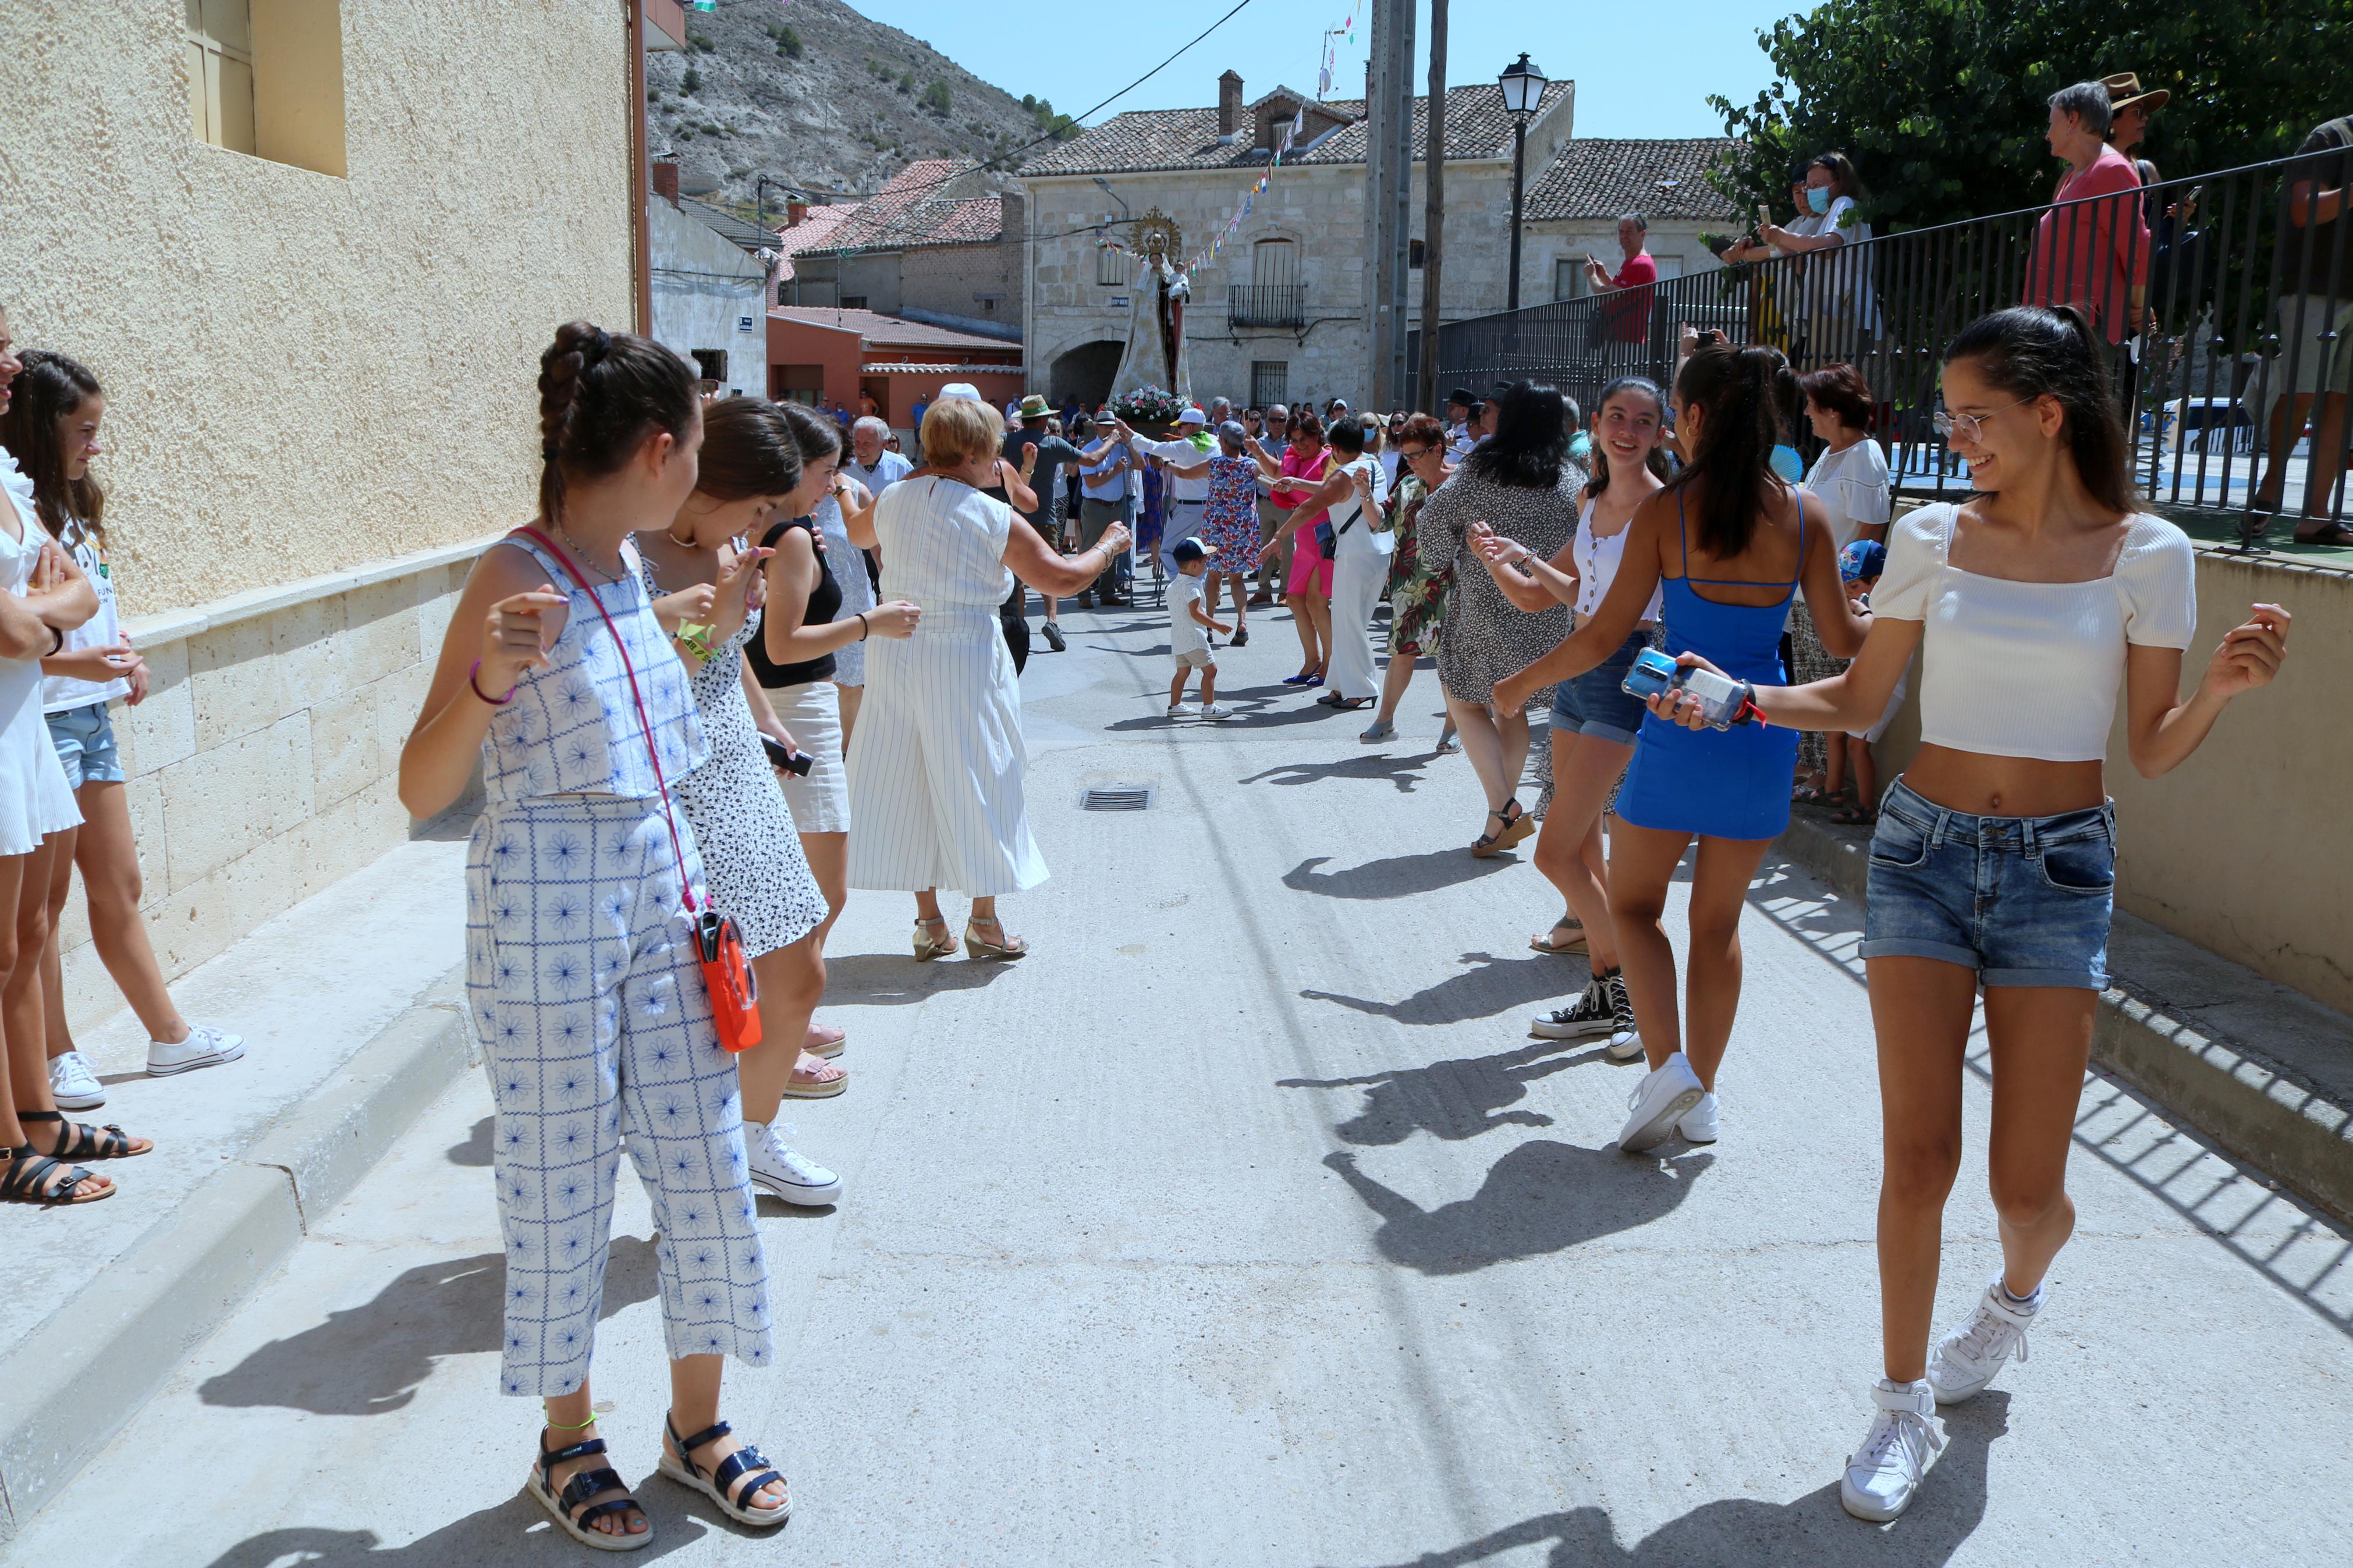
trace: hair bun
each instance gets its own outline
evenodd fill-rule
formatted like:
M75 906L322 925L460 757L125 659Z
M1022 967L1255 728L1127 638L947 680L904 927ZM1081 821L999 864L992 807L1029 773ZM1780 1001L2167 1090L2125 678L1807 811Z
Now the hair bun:
M607 330L599 326L591 328L591 335L581 349L584 370L593 368L610 353L613 340Z

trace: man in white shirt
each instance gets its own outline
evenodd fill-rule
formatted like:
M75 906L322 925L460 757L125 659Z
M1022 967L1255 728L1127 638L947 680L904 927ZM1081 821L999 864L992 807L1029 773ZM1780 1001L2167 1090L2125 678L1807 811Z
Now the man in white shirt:
M1216 449L1216 443L1207 436L1207 416L1198 405L1186 407L1179 416L1176 439L1156 443L1114 419L1114 428L1138 457L1155 457L1170 464L1198 465ZM1166 575L1176 575L1169 552L1176 541L1199 533L1210 482L1207 474L1191 479L1167 475L1161 556Z
M851 458L841 467L875 496L907 475L913 466L905 456L887 450L884 445L891 432L881 418L871 416L859 418L851 427Z

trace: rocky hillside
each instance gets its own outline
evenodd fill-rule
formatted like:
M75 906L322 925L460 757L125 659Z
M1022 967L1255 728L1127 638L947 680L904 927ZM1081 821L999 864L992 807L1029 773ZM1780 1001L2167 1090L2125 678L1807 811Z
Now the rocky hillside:
M649 57L649 136L654 153L675 153L687 192L706 189L721 203L751 202L757 175L818 191L872 192L913 159L943 157L987 160L1067 124L1049 104L1028 105L973 76L919 39L862 16L840 0L719 0L716 12L689 11L690 48ZM769 203L781 199L772 183Z

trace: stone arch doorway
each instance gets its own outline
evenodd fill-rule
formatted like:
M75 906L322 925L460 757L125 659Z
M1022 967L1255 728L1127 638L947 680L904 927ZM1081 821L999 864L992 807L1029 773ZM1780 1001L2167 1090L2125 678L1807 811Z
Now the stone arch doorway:
M1058 405L1073 395L1083 403L1097 404L1108 398L1125 347L1121 341L1099 340L1079 344L1057 357L1052 363L1050 381L1050 398Z

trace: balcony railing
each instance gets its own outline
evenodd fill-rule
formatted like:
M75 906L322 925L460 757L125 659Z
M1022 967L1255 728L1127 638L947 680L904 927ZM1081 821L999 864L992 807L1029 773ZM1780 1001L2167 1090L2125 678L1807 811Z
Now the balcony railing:
M1303 285L1232 285L1229 290L1229 324L1235 327L1260 328L1297 328L1304 324Z
M2228 513L2244 547L2345 516L2349 423L2324 420L2305 435L2301 398L2353 384L2353 223L2306 226L2294 188L2316 181L2311 163L2283 160L2166 182L2137 193L2030 209L1664 280L1647 288L1471 319L1440 328L1438 385L1484 388L1526 376L1554 380L1588 409L1602 387L1620 374L1668 382L1684 324L1782 349L1800 372L1842 360L1861 370L1879 404L1876 426L1902 494L1957 496L1969 490L1966 467L1933 429L1944 347L1971 320L2018 302L2079 304L2104 340L2130 437L2136 482L2165 509ZM1803 426L1795 435L1810 453L1818 444Z

